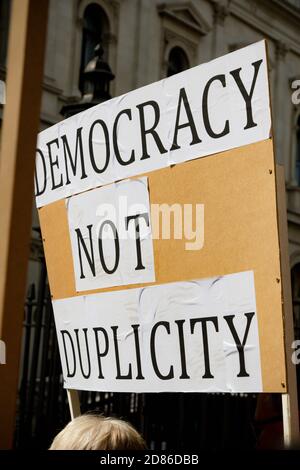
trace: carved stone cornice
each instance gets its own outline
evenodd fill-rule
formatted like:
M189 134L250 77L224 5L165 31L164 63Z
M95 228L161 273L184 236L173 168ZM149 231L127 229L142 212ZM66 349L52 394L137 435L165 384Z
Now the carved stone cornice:
M179 3L167 3L169 4L162 3L157 6L157 10L159 14L163 19L168 20L179 25L183 30L185 29L191 31L195 34L199 36L206 35L209 31L211 29L209 25L206 21L200 14L191 2L183 2Z
M228 6L228 5L217 2L213 2L212 5L213 5L214 19L214 24L219 24L217 25L223 26L226 18L230 13L230 9Z
M171 43L175 41L178 45L182 45L181 44L186 46L191 50L194 48L195 44L187 38L182 36L171 30L166 28L164 32L164 40L166 44L167 44Z

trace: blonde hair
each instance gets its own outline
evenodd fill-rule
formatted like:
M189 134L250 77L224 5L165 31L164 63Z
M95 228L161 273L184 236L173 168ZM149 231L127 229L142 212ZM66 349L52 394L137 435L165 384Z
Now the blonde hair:
M114 418L108 418L101 415L88 414L80 416L69 422L66 426L53 440L50 450L139 450L146 449L146 445L144 440L140 434L128 423L122 420Z

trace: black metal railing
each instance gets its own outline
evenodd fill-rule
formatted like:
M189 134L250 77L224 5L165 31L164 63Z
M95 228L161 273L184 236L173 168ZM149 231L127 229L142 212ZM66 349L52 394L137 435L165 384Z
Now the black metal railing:
M15 439L15 448L48 448L54 436L70 419L69 409L66 392L63 387L63 380L50 293L47 278L45 260L41 257L40 274L37 287L32 283L28 290L24 311L23 334L17 417ZM143 422L143 396L132 393L122 394L86 391L80 393L80 399L82 412L93 411L112 416L120 416L128 420L140 430Z
M30 285L24 309L23 339L19 388L18 410L16 427L15 444L17 448L47 447L50 437L58 431L69 419L67 399L63 386L63 381L59 359L59 354L52 309L51 300L47 278L46 268L44 259L41 259L40 277L37 288L34 284Z

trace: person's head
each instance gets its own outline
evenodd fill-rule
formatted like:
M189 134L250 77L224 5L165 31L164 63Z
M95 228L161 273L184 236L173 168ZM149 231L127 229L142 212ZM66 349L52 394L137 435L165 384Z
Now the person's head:
M114 418L107 418L101 415L88 414L80 416L69 422L66 426L53 440L50 450L142 450L147 448L144 440L138 432L128 423L122 420Z

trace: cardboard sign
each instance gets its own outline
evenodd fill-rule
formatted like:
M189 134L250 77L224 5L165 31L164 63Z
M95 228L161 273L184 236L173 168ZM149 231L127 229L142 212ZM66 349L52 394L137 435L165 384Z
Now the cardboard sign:
M49 203L92 188L133 176L269 138L271 124L265 42L255 44L184 72L103 103L56 124L39 135L37 152L35 185L37 206L40 207Z
M146 177L133 180L124 181L87 192L67 199L66 204L74 265L75 282L77 292L81 291L114 286L155 281L148 187Z
M270 137L270 110L265 43L261 42L234 53L98 106L56 125L40 134L36 176L37 200L65 383L66 388L115 391L222 391L285 392L286 384L280 264L273 146ZM90 172L91 167L100 169L100 160L103 171ZM95 134L101 128L105 135Z
M167 284L143 288L110 292L54 301L56 323L66 387L92 390L153 392L166 391L200 391L204 392L221 391L262 391L258 329L253 272L245 272L221 277Z

